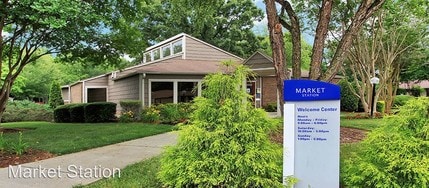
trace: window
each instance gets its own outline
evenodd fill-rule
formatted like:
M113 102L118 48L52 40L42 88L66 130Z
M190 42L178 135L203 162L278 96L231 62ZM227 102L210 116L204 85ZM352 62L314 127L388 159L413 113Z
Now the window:
M172 44L173 46L173 54L176 54L182 52L182 40L178 40L180 41L177 41Z
M106 102L107 96L107 89L105 88L87 88L87 101L88 103L95 102Z
M148 52L149 53L145 53L144 58L144 62L148 62L152 61L151 56L152 55Z
M156 60L160 59L160 49L156 49L152 51L153 59L154 60Z
M163 56L161 57L166 57L170 55L171 55L171 49L170 45L169 45L162 47L162 54Z
M191 102L197 95L198 97L198 82L178 82L178 91L177 89L178 102Z
M174 94L173 90L174 92L173 82L151 82L151 104L157 104L172 103L175 101L173 100Z

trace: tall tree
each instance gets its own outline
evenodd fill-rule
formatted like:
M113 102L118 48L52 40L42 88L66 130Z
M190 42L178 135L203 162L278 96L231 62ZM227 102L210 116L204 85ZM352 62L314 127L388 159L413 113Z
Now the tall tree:
M84 55L99 60L93 62L102 62L107 59L118 59L121 51L113 48L114 44L110 38L108 33L110 21L106 17L111 15L111 7L109 1L91 1L69 0L1 0L0 5L0 77L5 79L0 83L0 120L13 85L25 66L35 61L45 55L53 53L60 53L70 55ZM40 51L41 47L47 50Z
M423 10L427 10L427 5L425 6L423 1L416 0L412 2L403 2L387 1L382 11L374 15L364 27L359 34L357 38L355 38L347 56L349 60L343 70L345 72L346 68L350 71L355 83L358 87L356 95L360 97L361 101L366 112L370 111L370 100L372 95L370 79L375 76L380 77L380 82L375 94L375 99L381 98L386 104L386 112L390 112L399 82L401 70L409 63L403 59L404 54L407 54L407 59L412 59L412 53L422 51L421 47L424 43L428 44L426 38L428 31L428 13Z
M282 10L286 10L288 16L286 17L280 13L280 17L284 19L295 20L300 16L305 17L299 20L316 20L316 29L313 29L315 38L313 45L312 60L310 68L310 79L318 79L327 81L331 81L337 73L342 63L346 57L346 53L351 44L353 38L357 33L369 17L381 7L385 0L363 0L359 3L346 1L335 1L331 0L315 1L310 0L294 2L295 12L290 1L282 0L275 0ZM327 37L330 30L330 25L334 25L339 28L343 28L344 32L336 32L339 41L335 47L333 55L328 63L328 68L326 72L322 73L321 69L322 65L322 59ZM350 20L347 22L337 23L332 23L331 17L334 10L337 12L348 12L342 15L347 16L341 20ZM300 28L300 24L291 24L287 26L285 28L293 27ZM302 62L294 62L291 64L296 66ZM297 40L292 42L294 42L293 46L298 46ZM277 8L270 11L277 14ZM342 8L340 9L342 10L334 9L336 7ZM295 13L296 9L300 11L299 13ZM309 27L312 26L310 21ZM340 24L348 24L342 26Z

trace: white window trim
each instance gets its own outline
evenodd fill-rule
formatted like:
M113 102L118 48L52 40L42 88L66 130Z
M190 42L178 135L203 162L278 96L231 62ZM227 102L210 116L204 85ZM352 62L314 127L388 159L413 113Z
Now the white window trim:
M151 97L152 91L151 86L153 81L154 82L172 82L173 84L173 103L177 104L178 102L178 82L197 82L198 86L198 91L197 96L201 96L201 91L202 87L201 86L202 80L200 79L148 79L148 106L149 106L153 105L151 103L152 95Z
M87 96L88 90L89 89L96 89L105 88L106 90L106 102L109 102L108 98L109 94L109 91L108 86L85 86L84 93L85 93L84 102L85 103L87 103L88 99L88 94Z

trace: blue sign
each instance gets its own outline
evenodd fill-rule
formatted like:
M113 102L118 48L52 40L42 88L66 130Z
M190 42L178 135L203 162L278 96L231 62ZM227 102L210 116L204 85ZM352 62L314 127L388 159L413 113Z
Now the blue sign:
M309 101L330 100L340 100L340 87L337 85L325 82L310 80L284 80L284 101Z

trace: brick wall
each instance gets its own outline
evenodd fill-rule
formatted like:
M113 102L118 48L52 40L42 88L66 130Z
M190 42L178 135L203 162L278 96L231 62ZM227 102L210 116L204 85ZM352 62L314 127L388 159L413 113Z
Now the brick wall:
M262 77L262 106L266 106L271 103L277 104L277 90L276 81L276 77Z

